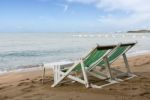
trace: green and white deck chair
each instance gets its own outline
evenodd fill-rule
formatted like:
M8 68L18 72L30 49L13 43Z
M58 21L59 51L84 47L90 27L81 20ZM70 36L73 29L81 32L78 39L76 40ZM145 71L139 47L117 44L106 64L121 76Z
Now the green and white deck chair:
M98 46L89 51L86 55L76 62L75 63L75 64L66 71L64 72L65 71L61 71L61 75L62 74L60 78L59 76L59 78L56 82L55 80L54 84L51 86L54 87L62 82L62 80L66 77L67 77L73 80L83 84L87 87L89 87L89 84L87 74L87 70L86 72L87 67L88 67L92 64L98 60L103 58L104 57L112 51L112 47L111 49L106 48L108 49L98 49ZM77 72L82 73L80 74L84 77L82 78L75 76L72 75L73 72ZM85 66L85 62L86 64L89 66ZM113 47L116 48L116 46ZM60 72L59 73L60 75Z
M61 75L60 79L59 79L51 86L54 87L60 83L66 77L67 77L73 80L83 84L87 87L91 87L90 86L94 87L94 85L90 83L89 84L88 78L88 74L96 77L102 79L110 79L109 83L102 86L105 86L116 83L117 82L113 77L111 73L111 71L110 64L120 57L118 56L125 55L125 51L126 52L136 43L131 43L129 44L123 44L107 46L98 46L91 50L86 56L82 58L75 64L66 71L65 72L61 71ZM93 72L93 69L97 67L97 66L102 67L108 68L107 69L108 74L104 74L99 72ZM80 72L83 76L83 78L77 77L72 75L72 72ZM129 70L129 67L128 68Z
M100 60L94 63L89 67L88 66L87 72L91 75L96 77L102 79L103 76L104 80L106 78L110 79L107 81L110 82L110 83L100 86L93 85L91 84L92 87L101 88L101 87L116 83L118 83L118 81L124 81L119 78L126 76L128 77L125 79L129 79L134 77L137 76L133 74L130 69L129 66L126 55L126 52L132 48L136 43L125 43L127 44L122 44L118 45L115 49L112 48L114 48L115 45L105 46L99 46L98 49L113 49L112 51L111 53L107 54L107 56L106 56L102 59L98 59ZM124 72L115 68L113 68L112 69L111 64L117 60L120 56L123 56L124 61L126 70L126 72ZM106 68L107 72L108 70L108 75L107 75L102 72L95 70L93 70L97 68L96 67ZM120 73L120 74L114 77L112 73L113 72Z

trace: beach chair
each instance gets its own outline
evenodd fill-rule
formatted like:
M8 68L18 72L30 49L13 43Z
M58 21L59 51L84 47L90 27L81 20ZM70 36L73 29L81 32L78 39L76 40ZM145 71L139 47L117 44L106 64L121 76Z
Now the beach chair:
M83 57L80 60L67 70L63 70L58 73L61 73L61 77L51 86L54 87L59 84L67 77L71 79L80 83L84 84L87 88L90 87L98 88L106 86L111 84L118 83L118 76L114 78L112 74L112 70L118 72L122 72L118 70L110 67L110 64L117 60L121 55L123 55L127 70L127 74L130 75L132 74L130 70L128 65L127 60L125 53L132 47L136 44L134 43L129 43L125 44L112 45L106 46L99 46L99 45L93 49ZM107 79L107 81L110 82L99 87L91 83L89 83L88 76L89 75L90 75L100 79ZM97 71L93 70L97 67L103 67L107 69L107 74L102 73L102 72ZM82 74L82 77L77 76L73 75L73 72L78 72ZM125 72L124 74L126 74Z
M100 71L94 70L96 67L106 68L107 71L108 69L109 79L106 81L110 82L110 83L99 86L98 86L91 84L91 87L97 88L101 88L108 85L116 83L118 83L118 81L124 81L120 78L124 77L128 77L124 79L126 80L129 79L130 79L136 76L136 75L133 74L130 69L127 58L126 53L129 50L137 43L127 43L125 44L121 44L116 47L117 48L111 51L113 52L110 53L102 59L101 59L98 61L94 63L89 67L88 66L87 72L91 75L96 77L102 79L102 77L107 77L107 75L106 75ZM115 68L116 67L111 67L112 63L116 61L120 56L123 56L123 59L125 64L126 72L124 72ZM114 48L114 45L110 45L112 46L100 46L97 48L102 49L109 48L109 49L113 48L112 49ZM112 73L112 72L119 73L119 75L117 75L114 77Z

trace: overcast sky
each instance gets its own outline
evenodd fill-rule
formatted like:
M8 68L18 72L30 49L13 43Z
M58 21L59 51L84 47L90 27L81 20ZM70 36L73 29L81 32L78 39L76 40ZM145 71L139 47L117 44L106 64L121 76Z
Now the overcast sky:
M109 32L122 31L138 29L150 29L150 0L0 0L0 32Z

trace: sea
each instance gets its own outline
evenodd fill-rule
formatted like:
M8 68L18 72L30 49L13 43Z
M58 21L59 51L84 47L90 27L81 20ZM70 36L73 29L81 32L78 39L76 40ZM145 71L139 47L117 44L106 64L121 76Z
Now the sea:
M142 54L150 52L150 33L0 33L0 73L3 72L7 72L15 70L24 69L35 67L35 68L39 65L41 64L54 62L66 60L76 60L80 58L81 57L92 48L98 45L106 45L124 43L133 42L137 42L136 46L133 48L128 52L128 56L133 56Z

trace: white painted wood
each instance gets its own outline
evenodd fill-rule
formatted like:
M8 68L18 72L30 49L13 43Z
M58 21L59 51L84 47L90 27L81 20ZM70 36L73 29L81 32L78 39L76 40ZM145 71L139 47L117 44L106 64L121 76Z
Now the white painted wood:
M56 83L59 79L61 77L60 72L61 69L69 67L69 66L75 64L71 61L62 61L58 62L48 63L43 64L42 68L43 67L42 83L44 83L45 74L46 68L49 68L53 70L54 78L54 83Z
M111 82L103 85L97 86L99 85L91 84L92 89L93 88L97 88L100 89L107 86L118 83L120 82L114 81L109 81Z
M126 68L128 73L132 73L131 72L128 62L127 58L125 53L124 52L123 57L125 65Z
M117 83L122 80L115 78L113 76L111 72L112 70L116 71L121 72L120 70L114 69L111 68L110 65L112 63L117 59L118 59L119 56L123 55L131 48L130 46L121 54L115 59L113 61L109 62L108 59L118 48L121 44L118 45L113 49L109 51L105 54L104 55L104 56L100 58L95 62L94 61L92 65L91 63L90 69L85 69L86 67L83 62L87 59L90 54L89 53L83 58L77 62L71 67L66 71L68 72L64 72L60 71L64 68L62 66L66 64L67 63L55 64L57 66L53 66L54 72L54 84L50 87L55 87L57 85L66 77L67 77L73 80L85 85L86 87L90 87L88 86L99 88L97 87L103 88L101 87L107 86L112 84ZM87 74L89 74L98 78L102 79L102 77L107 76L107 78L109 78L108 82L110 83L102 85L101 86L93 85L94 84L89 85L88 76ZM105 61L105 63L107 70L108 74L103 76L104 75L99 76L95 74L97 73L91 72L90 71L95 68L97 64L101 62L101 61ZM78 77L71 75L71 74L78 64L81 64L81 72L83 75L83 80ZM130 70L129 71L129 67L128 65L126 56L124 57L126 68L127 66L128 73L126 74L129 74ZM91 50L90 53L94 50L95 50L95 48ZM125 74L124 72L122 75Z
M66 76L69 78L82 84L86 84L85 81L77 77L70 75ZM60 73L63 75L65 75L65 73L63 72Z
M89 86L89 84L86 71L85 66L82 59L81 60L81 65L83 76L84 80L86 84L85 85L87 89Z
M90 71L90 72L87 73L90 74L90 75L100 79L102 79L102 80L107 78L107 75L106 77L98 75L95 73Z
M73 65L73 66L69 68L67 72L63 73L65 74L63 75L50 87L55 87L58 83L59 85L59 81L60 82L66 77L70 74L77 65L77 64L81 63L80 62Z

